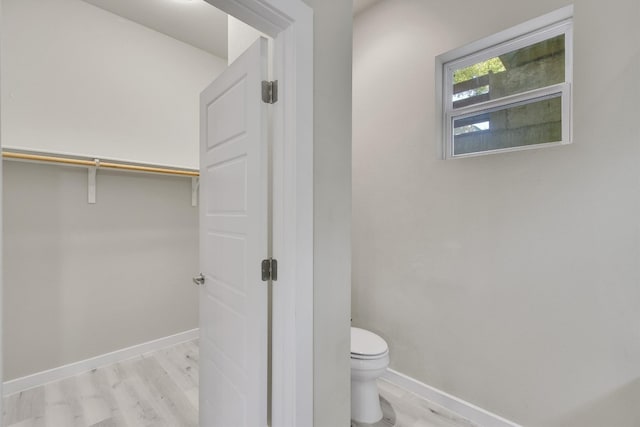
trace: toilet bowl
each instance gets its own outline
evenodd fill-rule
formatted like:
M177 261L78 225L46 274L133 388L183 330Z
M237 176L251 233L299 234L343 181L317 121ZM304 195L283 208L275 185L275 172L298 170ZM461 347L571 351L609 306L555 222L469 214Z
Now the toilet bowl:
M385 372L389 364L389 353L387 343L379 336L369 331L351 326L351 419L357 422L368 423L375 423L382 419L382 413L376 380Z

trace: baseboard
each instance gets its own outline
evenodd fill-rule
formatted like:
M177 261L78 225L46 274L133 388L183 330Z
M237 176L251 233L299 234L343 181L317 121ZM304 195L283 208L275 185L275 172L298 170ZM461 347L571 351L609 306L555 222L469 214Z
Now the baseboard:
M88 359L76 362L9 381L3 383L2 391L5 396L39 386L68 377L90 371L97 368L124 360L139 356L143 354L195 339L199 337L199 330L198 328L150 341L101 355Z
M416 394L421 397L470 422L471 425L475 425L483 427L523 427L519 425L456 397L421 382L408 376L390 369L381 377L391 383L399 386Z

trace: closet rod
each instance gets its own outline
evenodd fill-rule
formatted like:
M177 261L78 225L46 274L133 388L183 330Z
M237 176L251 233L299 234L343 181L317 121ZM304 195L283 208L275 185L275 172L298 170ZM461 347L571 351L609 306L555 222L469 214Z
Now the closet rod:
M167 168L110 162L105 162L98 160L94 161L54 156L20 153L3 151L2 156L5 158L10 159L67 164L81 166L106 168L142 172L155 173L195 177L199 177L199 172L195 171Z

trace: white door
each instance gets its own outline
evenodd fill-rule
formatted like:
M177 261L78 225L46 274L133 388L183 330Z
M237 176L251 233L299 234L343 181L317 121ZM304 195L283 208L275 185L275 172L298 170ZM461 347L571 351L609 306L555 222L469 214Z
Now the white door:
M200 267L205 279L200 291L200 427L261 427L267 425L267 283L261 281L261 260L268 257L268 152L266 105L261 99L261 82L267 78L267 40L261 37L201 94L200 181Z

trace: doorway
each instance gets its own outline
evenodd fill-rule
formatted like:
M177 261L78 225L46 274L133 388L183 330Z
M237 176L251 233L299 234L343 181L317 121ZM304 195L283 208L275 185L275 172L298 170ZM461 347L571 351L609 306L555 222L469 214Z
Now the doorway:
M268 8L267 18L256 19L262 16L259 10L264 4L255 5L253 2L221 2L229 9L236 8L237 15L242 17L243 13L242 10L238 11L239 4L243 7L251 6L253 11L257 12L248 20L252 20L259 25L263 25L266 32L273 32L280 30L275 34L277 43L283 49L280 57L282 64L287 57L292 58L291 53L295 51L296 47L289 45L292 40L291 34L287 35L287 31L295 22L286 22L272 7ZM295 352L288 351L286 355L290 358L293 357L295 366L299 365L299 369L297 370L300 374L295 381L282 381L274 380L274 389L278 388L285 397L298 395L297 400L305 400L300 398L300 386L305 384L303 379L305 371L310 374L311 368L304 360L304 356L311 356L310 346L306 347L304 342L296 344L301 347L301 351ZM297 257L302 257L310 254L310 251L305 252L304 245L299 242L304 242L306 237L300 234L300 229L294 232L280 229L274 225L274 234L278 234L279 244L283 254L282 259L287 259L288 256ZM276 149L276 153L274 157L274 168L277 164L283 166L290 162L305 160L302 156L305 152L304 150L299 150L294 157L290 157L290 153L286 152L286 145L288 140L292 141L295 136L302 137L302 139L298 138L298 141L306 141L310 142L310 131L303 129L296 129L296 131L289 134L284 131L284 126L276 124L276 128L280 128L286 136L282 139L282 146ZM286 295L287 287L287 279L304 277L303 271L296 271L296 263L293 262L288 265L292 266L281 269L280 281L283 285L281 289ZM285 204L290 202L290 206L299 204L304 206L305 200L296 199L288 196L286 192L280 194L281 199ZM305 82L304 78L290 83L290 90L286 93L290 100L295 99L296 95L296 86L301 84L300 81ZM293 303L290 301L304 301L303 295L299 291L292 300L291 293L287 295L287 300L280 302L284 306ZM295 341L290 332L285 332L279 335L274 333L274 339L288 340L289 344ZM296 113L293 109L287 110L286 105L286 97L283 100L283 111L279 113L280 120L287 115ZM290 11L286 16L298 16L302 19L306 19L310 16L302 14L299 9ZM304 113L304 107L301 111L299 106L310 105L311 99L305 99L297 104L298 111ZM283 314L278 319L274 319L274 323L286 321L287 311L283 311ZM274 419L279 416L283 417L286 415L281 412L277 415L278 411L274 411ZM310 177L306 181L303 179L296 185L301 185L310 182ZM312 412L302 411L297 416L305 416ZM289 386L298 386L298 391L290 391ZM302 71L305 67L299 66L293 71ZM280 65L282 71L286 69L285 65ZM274 373L279 369L274 365ZM309 84L310 80L306 80L306 84ZM298 32L304 35L305 31ZM284 79L285 89L287 84ZM290 2L294 5L298 2ZM301 394L304 396L304 389ZM295 8L299 6L290 6ZM305 342L308 345L310 341ZM309 391L310 389L310 380L309 382ZM290 7L285 5L284 8ZM295 61L291 62L296 65ZM245 16L248 13L244 12ZM300 334L300 331L295 332Z

